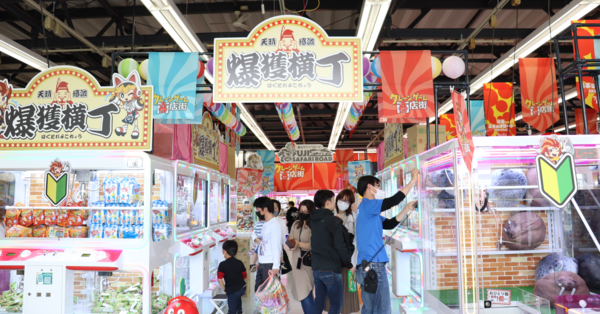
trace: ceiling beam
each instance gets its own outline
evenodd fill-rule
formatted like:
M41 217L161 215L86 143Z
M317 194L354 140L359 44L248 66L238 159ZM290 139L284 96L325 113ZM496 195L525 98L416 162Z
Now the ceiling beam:
M131 24L126 21L123 16L120 16L118 12L109 4L107 0L99 0L96 2L99 2L109 15L109 17L115 20L120 22L120 26L121 24L130 35L132 27ZM138 16L138 12L142 7L144 8L146 7L142 5L140 6L136 6L136 16ZM77 12L78 16L81 13L79 9ZM144 11L149 13L146 8ZM131 13L133 16L133 9Z
M407 28L410 29L414 28L430 11L430 9L421 9L421 11L420 15L415 18Z

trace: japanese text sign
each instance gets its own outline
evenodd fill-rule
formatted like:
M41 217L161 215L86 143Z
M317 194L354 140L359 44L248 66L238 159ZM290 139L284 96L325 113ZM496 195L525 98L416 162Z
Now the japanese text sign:
M495 82L493 83L484 83L483 87L486 125L487 136L516 136L515 114L513 88L513 83Z
M524 121L542 133L555 122L559 120L559 113L558 96L555 75L554 60L551 58L521 58L519 61L519 68L521 83L522 113Z
M205 112L203 116L203 124L196 124L192 125L192 141L193 159L195 164L203 165L216 170L219 170L219 153L220 149L219 144L220 144L219 133L213 129L212 119L209 113Z
M452 91L452 100L454 111L454 115L456 130L456 134L458 138L460 149L468 171L471 172L472 168L471 167L475 148L473 142L469 120L464 97L456 91Z
M488 289L487 290L487 298L485 299L492 301L492 304L501 305L510 305L511 303L511 292L510 290Z
M402 124L400 123L387 123L384 128L385 150L385 165L386 167L399 161L404 159L403 131Z
M6 81L0 81L0 150L47 149L107 149L130 150L151 150L152 114L151 105L153 97L153 86L142 86L139 74L135 70L126 78L114 73L112 81L113 86L102 87L91 74L79 68L68 66L60 66L51 68L36 75L23 90L14 88Z
M340 37L330 38L322 28L311 20L299 16L283 15L268 19L257 25L249 34L247 38L216 38L214 42L215 52L214 65L215 83L214 102L285 102L296 101L311 102L334 101L363 101L362 62L362 51L360 38L354 37Z
M309 190L313 189L313 164L309 163L296 163L292 164L275 164L275 178L274 182L276 191L301 190Z
M319 144L308 145L300 144L287 143L285 147L280 150L277 155L281 163L296 163L300 162L317 163L326 163L333 162L333 152L326 149L326 148Z

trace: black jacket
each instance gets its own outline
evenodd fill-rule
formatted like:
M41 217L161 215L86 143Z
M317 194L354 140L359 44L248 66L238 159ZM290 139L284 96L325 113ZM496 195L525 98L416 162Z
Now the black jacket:
M286 223L288 228L288 232L291 232L291 228L295 221L298 220L298 214L299 216L298 208L294 207L292 207L288 209L286 216Z
M336 273L341 273L341 268L344 267L349 269L353 267L350 256L344 242L343 233L343 224L338 224L336 230L333 231L334 237L332 240L331 231L331 225L335 219L340 219L335 217L332 211L328 209L316 209L310 218L311 228L312 270L330 270Z

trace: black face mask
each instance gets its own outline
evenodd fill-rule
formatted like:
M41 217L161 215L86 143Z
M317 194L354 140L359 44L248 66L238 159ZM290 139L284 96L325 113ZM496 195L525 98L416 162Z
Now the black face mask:
M306 221L310 218L310 214L306 213L299 213L299 217L301 221L302 220Z
M264 215L261 214L257 212L256 214L260 221L261 220L265 220L265 219Z

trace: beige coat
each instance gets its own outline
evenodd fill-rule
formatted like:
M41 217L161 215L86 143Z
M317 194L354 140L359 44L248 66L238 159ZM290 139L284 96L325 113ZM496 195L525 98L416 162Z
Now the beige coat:
M312 267L301 265L301 270L296 268L300 254L300 248L296 248L292 253L289 259L293 270L288 275L289 282L288 287L291 286L291 293L293 298L298 301L304 300L314 288L314 281ZM307 226L303 226L301 236L298 227L299 221L295 221L291 229L290 236L294 238L297 241L310 244L311 230Z

